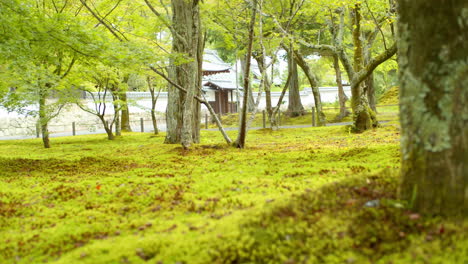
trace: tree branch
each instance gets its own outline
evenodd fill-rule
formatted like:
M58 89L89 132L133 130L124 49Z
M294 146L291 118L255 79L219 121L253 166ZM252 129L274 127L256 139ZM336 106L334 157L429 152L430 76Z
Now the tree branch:
M173 26L172 24L165 20L163 16L158 12L148 0L144 0L146 4L150 9L156 16L165 26L169 28L174 37L178 38L186 47L187 45L187 41L179 34L177 32Z
M397 51L397 47L394 43L390 48L381 54L371 60L362 70L355 74L351 81L351 86L355 86L358 85L372 73L376 67L377 67L381 64L389 59L394 55L395 55Z

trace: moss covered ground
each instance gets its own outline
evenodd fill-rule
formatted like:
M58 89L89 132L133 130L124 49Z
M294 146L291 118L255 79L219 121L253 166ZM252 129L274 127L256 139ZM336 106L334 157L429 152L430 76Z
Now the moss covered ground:
M396 86L389 89L379 98L379 102L380 104L389 105L398 104L399 96L399 88Z
M164 135L155 136L139 133L127 133L113 141L107 141L104 135L93 135L52 139L52 149L43 149L39 140L0 141L0 263L291 263L468 263L468 224L464 222L451 222L419 215L406 209L406 204L397 200L399 160L399 127L397 122L390 122L377 129L360 134L350 134L347 127L330 127L249 131L246 150L239 150L225 145L221 136L216 131L202 131L202 143L186 152L177 145L162 145ZM235 131L228 132L235 139Z

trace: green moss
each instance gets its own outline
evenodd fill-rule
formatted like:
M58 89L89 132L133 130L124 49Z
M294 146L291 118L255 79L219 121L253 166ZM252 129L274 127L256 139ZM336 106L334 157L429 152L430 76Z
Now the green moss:
M396 87L392 87L385 92L379 99L379 104L384 105L391 105L398 104L399 102L399 87L395 86Z
M381 216L390 217L385 212L373 218L361 212L361 207L342 208L343 198L350 195L353 183L359 188L368 179L391 200L394 194L394 174L380 174L384 168L398 168L400 159L398 124L390 123L378 129L359 134L351 134L343 127L330 127L250 131L247 137L247 149L239 150L227 146L217 131L202 131L202 143L185 152L179 145L162 144L165 134L157 136L138 133L126 133L114 141L108 141L104 135L94 135L53 139L53 149L43 149L39 140L0 141L0 263L36 263L44 261L59 263L139 263L149 260L154 263L208 263L241 259L246 260L276 254L272 260L288 261L293 255L311 262L336 262L348 258L367 260L372 252L362 252L352 246L357 243L362 248L367 248L368 233L362 233L367 225L372 232L376 227L369 218L379 220ZM402 245L413 247L412 241L404 244L389 242L375 251L384 258ZM359 233L338 240L340 232L359 220L363 226ZM463 247L435 236L434 242L428 248L437 247L436 241L452 246ZM403 251L400 259L411 257L412 252ZM324 210L301 212L308 202L309 210ZM308 218L317 220L317 226L312 225ZM263 229L257 225L263 222L269 226ZM437 251L432 257L444 256ZM236 131L228 131L232 138Z

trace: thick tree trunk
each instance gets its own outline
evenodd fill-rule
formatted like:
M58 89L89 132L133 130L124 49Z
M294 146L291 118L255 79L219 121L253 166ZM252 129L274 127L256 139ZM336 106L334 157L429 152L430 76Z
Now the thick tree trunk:
M377 126L377 122L376 117L374 112L370 109L366 93L364 91L364 86L362 82L356 83L351 81L351 91L352 93L351 104L353 111L354 128L356 132L362 132L371 128ZM360 72L364 67L364 63L363 58L364 58L362 42L361 37L361 21L360 4L356 4L352 11L353 29L354 57L354 72Z
M165 144L176 144L181 142L182 120L183 113L182 106L182 102L183 102L181 97L183 94L181 91L172 85L168 84L168 102L166 110L166 124L167 130L165 140ZM174 67L171 67L168 71L168 77L172 80L176 80L176 71ZM169 64L174 65L174 63L172 62ZM179 85L184 85L183 83Z
M199 49L202 48L200 40L200 30L201 26L198 0L189 1L185 0L171 0L173 16L172 20L173 34L173 52L177 54L183 54L187 56L188 62L178 65L170 71L170 78L176 81L176 83L186 88L186 93L182 93L174 87L170 86L168 90L169 94L167 113L167 126L168 130L165 143L181 143L185 149L189 148L193 142L199 142L199 124L195 120L200 120L199 111L200 106L193 97L199 95L200 83L199 58Z
M127 132L131 132L132 130L130 124L130 114L128 106L127 95L126 90L119 95L120 97L121 102L122 106L121 113L121 131Z
M42 139L44 147L45 148L50 148L50 144L48 126L48 121L46 107L46 96L43 91L40 91L39 98L39 122L41 130L42 135Z
M288 52L288 70L291 74L291 78L289 86L288 105L288 112L291 117L295 117L300 116L304 114L304 108L301 101L300 96L300 91L297 64L296 60L294 60L294 55L291 47Z
M399 5L399 42L400 94L402 137L401 145L402 155L402 175L401 194L415 210L428 215L443 215L451 217L468 217L468 65L466 59L468 55L468 25L466 17L467 4L465 0L439 1L415 0L400 0Z
M311 87L314 98L315 110L316 108L318 119L318 126L322 126L326 124L326 117L324 113L323 113L320 93L319 90L319 86L317 78L313 72L311 70L308 64L305 60L303 55L297 50L294 50L295 59L296 61L303 71L307 78Z
M346 105L347 97L344 91L342 80L341 70L340 68L339 59L337 55L333 55L333 63L335 71L336 78L336 82L338 89L338 97L340 108L340 112L337 118L337 121L341 121L344 118L350 114L350 112L346 109Z

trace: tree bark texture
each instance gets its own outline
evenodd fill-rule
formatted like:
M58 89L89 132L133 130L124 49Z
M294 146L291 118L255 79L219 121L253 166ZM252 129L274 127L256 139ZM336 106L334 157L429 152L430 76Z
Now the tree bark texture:
M347 97L344 91L343 85L342 82L342 76L339 61L339 59L337 55L333 55L333 63L335 71L336 81L336 82L338 89L338 97L340 108L340 112L337 118L338 122L344 118L350 114L350 113L346 108L346 102L348 98Z
M294 54L296 62L300 66L307 78L311 87L314 98L314 102L316 111L317 111L318 123L319 126L322 126L326 124L326 117L324 113L323 112L320 93L319 90L319 85L317 77L315 75L310 68L308 64L305 60L303 55L297 50L294 50Z
M172 67L169 71L170 78L176 81L176 83L187 89L185 94L181 92L170 84L168 90L167 125L168 129L165 142L168 143L181 143L185 149L189 148L193 142L199 142L199 125L193 120L199 120L199 103L193 98L199 94L200 85L199 82L201 73L199 69L199 49L201 49L201 44L200 40L201 28L199 8L199 0L190 1L184 0L171 0L172 8L173 48L173 52L177 54L184 54L188 61L176 65L172 60Z
M154 135L158 135L159 134L159 130L157 124L156 108L156 104L160 94L161 89L159 90L157 96L155 93L155 88L152 83L151 78L150 76L147 76L146 80L147 82L149 92L150 90L151 98L151 113L152 123L153 127Z
M299 84L299 78L298 74L297 63L294 59L294 55L291 47L288 52L288 70L291 74L291 78L289 86L288 105L288 111L289 115L293 117L302 116L304 113L304 108L301 101L300 97Z
M374 113L376 113L376 98L375 96L376 94L374 78L374 74L372 72L365 80L363 86L364 84L364 91L367 96L369 106ZM365 44L364 46L364 59L365 65L368 65L371 59L371 47L373 43L373 40Z
M242 149L245 147L245 142L247 134L247 114L248 102L250 86L250 78L247 77L250 76L251 59L252 55L252 51L254 36L254 29L257 11L257 0L253 0L253 3L251 11L252 13L250 22L249 27L249 34L248 41L246 58L249 58L246 60L244 76L248 78L244 78L244 90L243 105L240 120L239 132L238 137L235 143L235 147Z
M132 130L130 124L130 114L128 106L127 95L126 91L123 91L120 95L119 94L122 105L121 114L121 131L127 132L131 132Z
M246 67L248 59L247 60L247 55L241 57L241 65L242 79L244 84L245 82L246 76L249 76L249 84L250 86L248 90L249 91L248 102L248 112L252 112L253 111L255 107L255 103L253 97L253 92L251 88L251 74L246 74ZM250 60L249 63L251 63Z
M255 60L256 60L260 70L263 74L264 75L262 78L264 83L264 87L266 103L266 110L268 114L268 117L271 118L272 110L271 89L271 85L269 77L267 72L265 60L265 56L263 52L259 52L256 56L254 56Z
M351 104L353 111L354 128L356 132L362 132L376 126L377 122L375 115L369 106L367 95L364 91L364 84L361 82L351 82L351 91L352 93ZM353 29L354 57L354 61L353 65L355 74L359 72L364 68L364 57L361 30L361 19L360 4L356 4L351 12L353 23Z
M39 96L39 120L44 148L50 148L50 143L48 127L48 121L46 107L46 98L47 96L44 90L45 89L40 89Z
M400 0L399 5L399 33L400 101L400 117L402 129L401 149L402 153L402 172L401 195L414 209L423 214L453 217L468 217L468 51L468 3L464 0L437 1L417 0Z

